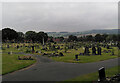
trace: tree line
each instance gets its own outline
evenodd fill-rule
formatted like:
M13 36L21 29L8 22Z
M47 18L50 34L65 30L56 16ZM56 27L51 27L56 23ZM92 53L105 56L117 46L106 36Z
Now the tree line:
M24 34L23 32L18 32L12 29L8 28L4 28L3 30L2 28L2 42L34 42L32 43L37 42L38 42L42 43L47 41L48 37L47 33L41 32L36 33L35 31L28 31Z
M78 36L71 35L67 38L62 37L58 37L54 38L52 36L50 37L49 38L47 33L43 32L41 32L41 31L37 33L38 32L32 31L28 31L24 34L23 32L18 32L12 29L8 28L4 28L4 30L3 28L1 32L0 30L0 34L2 31L2 42L18 42L16 43L23 42L32 42L32 43L36 42L40 43L44 43L48 41L48 37L49 39L49 42L54 42L53 39L59 39L61 41L65 41L69 42L76 41L81 41L85 42L90 41L99 42L103 42L116 41L120 41L120 34L117 35L113 34L97 34L94 36L90 35L77 37Z
M94 36L90 35L84 36L79 37L71 35L68 37L68 42L75 41L81 41L85 42L90 41L99 42L103 42L116 41L120 41L120 34L115 35L117 34L97 34Z

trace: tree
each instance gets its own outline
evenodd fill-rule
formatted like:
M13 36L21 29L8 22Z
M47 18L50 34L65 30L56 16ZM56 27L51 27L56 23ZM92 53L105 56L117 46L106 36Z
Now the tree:
M103 41L107 42L106 41L108 36L107 34L103 34L102 37Z
M95 37L95 41L97 42L101 42L103 40L101 35L100 34L96 34Z
M27 40L34 42L36 41L36 39L37 35L35 31L27 31L25 34L26 41Z
M78 41L77 36L70 35L68 39L69 43L71 41L77 41L77 39Z
M59 37L60 41L62 42L64 39L64 37Z
M48 42L52 42L53 44L54 40L53 42L53 38L54 37L50 36Z
M82 37L78 37L78 41L84 41L85 39L85 38L81 36Z
M118 36L114 34L115 35L112 35L113 42L114 41L118 41Z
M116 35L118 36L118 41L120 41L120 34Z
M106 41L109 42L107 41L112 41L113 39L112 40L112 35L108 35L110 36L107 36Z
M18 35L17 41L24 42L24 38L25 36L23 32L18 32L17 31Z
M36 36L37 41L38 41L44 45L44 43L48 40L48 36L47 33L42 32L38 32L40 33L37 33L37 38Z
M92 35L88 35L87 37L86 35L86 40L89 41L93 41L93 36Z
M10 41L13 40L17 39L18 35L18 33L14 30L9 28L6 28L2 29L2 39L3 41L10 40Z

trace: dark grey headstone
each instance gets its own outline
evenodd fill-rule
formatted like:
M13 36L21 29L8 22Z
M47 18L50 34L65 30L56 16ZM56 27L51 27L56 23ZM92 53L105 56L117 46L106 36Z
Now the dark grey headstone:
M75 55L75 59L78 60L78 55Z
M105 68L103 67L101 67L98 72L99 72L99 81L103 81L106 80L105 72Z

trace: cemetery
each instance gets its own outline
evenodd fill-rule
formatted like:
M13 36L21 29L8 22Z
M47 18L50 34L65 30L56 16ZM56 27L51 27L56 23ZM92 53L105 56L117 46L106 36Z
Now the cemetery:
M94 46L90 48L84 46L84 45L80 47L74 46L75 47L72 49L68 47L63 43L53 44L55 45L51 46L46 45L45 44L44 49L42 45L36 43L36 44L33 45L38 45L39 47L39 48L35 46L33 48L32 43L28 44L27 43L25 44L24 42L24 45L26 45L26 47L21 44L15 44L17 43L9 44L9 48L6 47L6 43L2 45L3 53L9 53L9 54L13 52L14 54L14 52L18 52L29 53L41 56L45 56L57 61L70 62L75 63L73 62L78 63L83 63L92 62L104 60L113 58L117 58L118 56L118 48L116 47L112 47L112 49L107 49L105 46L105 48L101 46L97 47L96 45L96 47ZM76 55L78 55L78 57L80 60L78 61L74 60ZM18 45L21 45L22 47L17 48ZM74 48L77 48L77 50L75 49ZM59 45L59 50L58 48Z
M26 33L28 36L24 38L22 39L24 40L18 41L19 40L14 41L8 38L3 39L3 42L1 46L0 46L2 54L3 63L2 64L3 68L2 75L18 70L29 66L33 64L37 63L38 59L36 58L41 57L45 57L41 59L47 58L54 61L58 62L69 63L75 63L79 64L86 63L93 63L107 60L111 59L115 59L119 57L120 50L120 44L116 40L112 41L102 41L98 39L91 41L90 40L86 41L87 36L81 40L75 36L69 36L68 38L58 42L48 41L48 37L46 33L42 32L37 33L37 36L35 38L33 32L32 33L28 31L30 33L33 35L33 38L28 38L32 36L29 36L26 31ZM81 76L74 79L72 80L85 80L86 78L86 77L90 76L90 78L88 78L88 80L90 79L94 81L94 80L96 81L98 77L98 73L91 73L86 75L81 77ZM111 76L116 73L116 69L112 74L110 73ZM114 69L110 69L110 71L115 69L113 68ZM103 35L99 36L102 37ZM92 39L94 39L97 37L95 36L96 37ZM44 36L44 37L42 36L43 34ZM101 34L96 34L99 35ZM41 64L40 62L39 64ZM3 35L4 37L4 34ZM27 39L29 40L26 40ZM109 69L108 70L109 72ZM109 76L109 73L108 74Z

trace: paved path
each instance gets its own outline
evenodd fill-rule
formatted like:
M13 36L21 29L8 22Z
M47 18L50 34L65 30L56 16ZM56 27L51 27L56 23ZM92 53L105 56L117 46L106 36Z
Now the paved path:
M118 65L118 59L116 58L117 59L112 59L99 62L89 63L78 63L80 64L75 63L71 63L57 62L53 61L50 59L46 57L40 56L34 56L37 57L37 63L33 66L28 69L24 70L22 70L8 74L3 76L3 81L60 81L70 79L75 77L78 76L89 73L97 71L100 67L110 68L111 67Z

